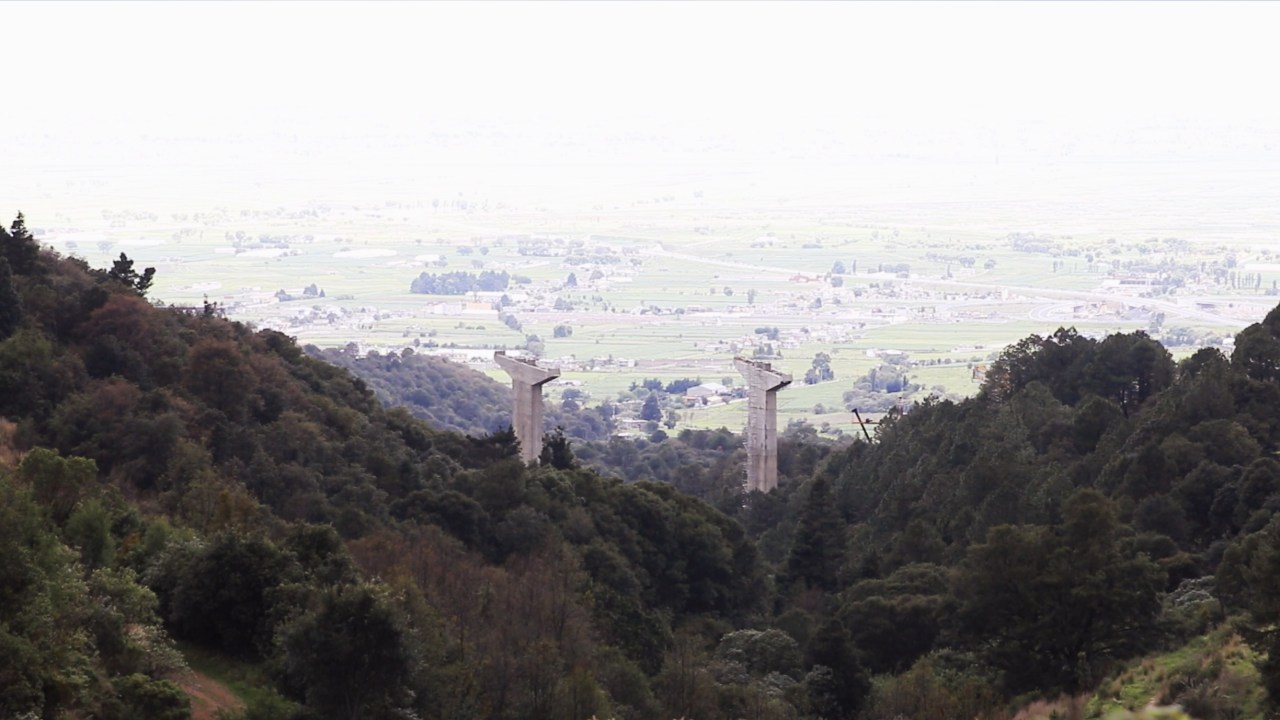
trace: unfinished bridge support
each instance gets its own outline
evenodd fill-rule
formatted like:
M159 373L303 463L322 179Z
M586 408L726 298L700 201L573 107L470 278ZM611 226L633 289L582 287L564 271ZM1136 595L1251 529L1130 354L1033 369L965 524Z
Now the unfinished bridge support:
M513 406L512 425L521 450L521 458L526 464L537 461L541 453L543 441L543 402L542 385L559 376L559 369L546 369L537 367L533 362L506 356L504 351L496 351L494 358L498 365L512 378Z
M747 491L769 492L776 488L778 479L777 422L777 403L776 392L792 382L792 375L774 371L768 363L735 358L734 363L738 372L746 378L748 386L748 417L746 433L747 465Z

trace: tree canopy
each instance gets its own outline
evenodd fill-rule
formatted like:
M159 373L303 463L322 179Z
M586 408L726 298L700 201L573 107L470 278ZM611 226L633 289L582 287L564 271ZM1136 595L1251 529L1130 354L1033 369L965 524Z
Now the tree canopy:
M670 718L998 717L1014 698L1090 691L1143 651L1176 646L1215 624L1240 630L1255 648L1276 652L1280 421L1280 308L1240 333L1230 357L1207 347L1178 363L1142 331L1089 339L1067 328L1008 347L974 399L929 401L889 413L873 441L831 442L796 433L779 441L780 487L769 495L742 491L742 439L725 429L632 439L609 437L608 411L561 411L540 463L520 463L501 388L412 353L364 358L306 351L281 333L151 305L126 256L104 270L36 246L20 217L0 239L0 309L0 359L0 715L7 717L187 717L191 711L171 677L183 664L172 639L270 669L270 706L299 717ZM1263 683L1280 694L1276 662L1262 661ZM897 370L858 383L908 382ZM597 442L580 440L573 422L597 431Z

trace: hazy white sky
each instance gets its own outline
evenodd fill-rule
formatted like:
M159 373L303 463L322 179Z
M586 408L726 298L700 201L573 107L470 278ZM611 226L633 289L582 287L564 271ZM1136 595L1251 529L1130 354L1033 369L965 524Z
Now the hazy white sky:
M483 122L524 131L632 130L654 134L778 136L824 128L851 135L871 129L911 129L926 133L959 126L1014 129L1105 128L1151 122L1280 124L1275 76L1280 64L1280 5L1273 3L823 3L716 2L420 3L267 2L3 3L0 10L7 46L3 83L10 129L20 131L187 134L362 131L379 128L415 131Z

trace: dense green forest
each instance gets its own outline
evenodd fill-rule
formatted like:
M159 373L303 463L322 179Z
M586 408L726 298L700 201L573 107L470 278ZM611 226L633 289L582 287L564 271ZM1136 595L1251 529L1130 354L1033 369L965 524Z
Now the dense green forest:
M0 718L186 718L192 714L181 682L190 647L253 668L265 687L239 715L248 718L1004 718L1033 699L1109 687L1132 659L1177 648L1213 632L1241 638L1258 660L1254 676L1280 699L1280 663L1271 661L1280 606L1280 308L1239 334L1231 357L1208 348L1179 363L1141 332L1091 339L1068 330L1026 339L1004 351L975 399L925 403L882 423L875 440L836 447L793 437L784 449L784 483L771 495L745 495L734 482L739 444L728 432L685 433L661 442L613 441L590 447L553 435L541 463L524 466L508 430L470 436L433 428L403 408L385 408L365 381L306 354L287 336L226 321L215 312L160 307L145 298L153 272L136 273L125 256L105 271L38 247L20 216L0 239ZM1237 663L1191 661L1166 674L1159 697L1203 718L1261 716ZM588 455L630 482L582 466Z

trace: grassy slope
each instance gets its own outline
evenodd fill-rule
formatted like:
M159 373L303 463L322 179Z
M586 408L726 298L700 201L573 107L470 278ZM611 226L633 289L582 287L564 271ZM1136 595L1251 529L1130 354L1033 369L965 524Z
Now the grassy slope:
M1178 705L1193 718L1231 718L1249 720L1265 718L1265 695L1255 663L1259 660L1258 653L1246 643L1230 624L1226 623L1176 649L1137 659L1103 682L1092 695L1031 703L1015 715L1015 720L1047 720L1051 718L1080 718L1084 719L1128 717L1127 712L1140 712L1148 708Z
M1215 715L1219 717L1262 718L1264 695L1255 663L1259 656L1228 623L1174 651L1148 656L1101 685L1088 705L1089 717L1102 717L1117 709L1134 710L1153 702L1160 704L1179 703L1195 717ZM1234 716L1228 708L1235 708L1241 713Z

